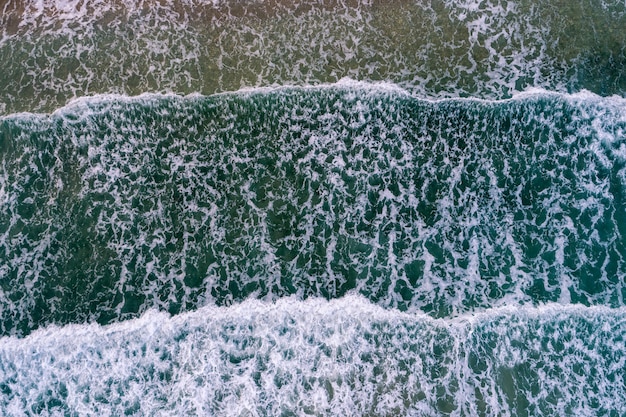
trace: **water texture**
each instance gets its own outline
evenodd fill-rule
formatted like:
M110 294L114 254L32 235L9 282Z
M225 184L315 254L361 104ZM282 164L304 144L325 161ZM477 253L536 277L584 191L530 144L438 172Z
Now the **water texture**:
M0 247L7 262L2 266L3 334L23 334L42 323L96 321L104 324L158 307L174 314L209 302L224 306L251 296L268 300L288 295L337 298L354 289L382 307L417 309L438 317L504 304L554 301L621 306L625 297L624 268L626 113L623 99L537 93L506 101L446 100L434 102L416 99L396 88L347 83L319 88L291 88L207 97L143 96L138 98L102 97L78 101L48 116L24 115L3 118L2 126L3 205Z
M622 1L255 0L61 1L9 0L0 2L0 416L95 416L144 415L253 416L626 416L626 4Z

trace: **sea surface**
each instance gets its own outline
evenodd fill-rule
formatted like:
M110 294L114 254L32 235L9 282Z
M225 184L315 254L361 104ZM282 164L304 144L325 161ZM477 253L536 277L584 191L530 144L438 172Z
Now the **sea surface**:
M0 416L626 416L626 1L619 0L0 0Z

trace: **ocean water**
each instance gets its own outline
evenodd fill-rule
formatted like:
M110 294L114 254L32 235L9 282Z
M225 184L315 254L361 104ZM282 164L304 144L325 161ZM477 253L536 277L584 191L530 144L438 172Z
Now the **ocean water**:
M626 5L625 1L253 0L11 0L0 3L0 416L146 415L253 416L626 416Z

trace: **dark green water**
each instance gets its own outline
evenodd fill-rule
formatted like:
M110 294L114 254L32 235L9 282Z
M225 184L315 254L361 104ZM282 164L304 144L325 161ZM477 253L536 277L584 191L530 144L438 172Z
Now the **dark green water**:
M141 415L255 416L622 416L626 414L626 5L621 1L259 1L74 1L47 3L11 0L0 4L0 416L97 416Z

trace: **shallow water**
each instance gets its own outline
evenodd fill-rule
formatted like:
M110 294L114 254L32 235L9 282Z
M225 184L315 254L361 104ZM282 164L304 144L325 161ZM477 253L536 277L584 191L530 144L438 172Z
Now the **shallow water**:
M34 1L9 1L4 8L0 52L0 112L11 113L18 111L50 112L64 105L68 99L102 93L134 95L146 92L202 93L206 95L248 87L294 84L305 85L335 82L345 77L366 81L388 81L424 97L452 97L509 98L516 92L535 86L566 93L586 89L602 95L622 94L626 89L626 30L626 14L623 1L443 1L439 0L349 1L192 1L59 1L42 3Z

